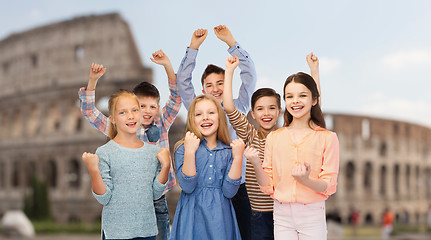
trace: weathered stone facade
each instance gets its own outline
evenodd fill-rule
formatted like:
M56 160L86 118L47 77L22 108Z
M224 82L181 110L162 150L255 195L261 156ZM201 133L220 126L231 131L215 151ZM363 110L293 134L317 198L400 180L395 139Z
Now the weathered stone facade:
M109 69L97 86L97 101L120 88L129 89L141 81L152 82L152 69L143 67L128 25L118 14L105 15L82 17L49 25L12 35L0 42L0 216L8 209L23 209L24 197L29 190L29 181L32 175L44 180L49 184L52 213L56 221L64 222L76 220L93 221L100 218L100 206L91 195L91 185L87 170L80 158L84 150L94 152L97 147L105 143L106 138L88 124L79 111L77 91L81 86L86 86L90 63L95 62L104 64ZM402 222L407 211L409 217L408 224L423 223L431 198L431 129L410 123L360 116L332 114L326 116L329 128L338 134L340 145L340 170L337 193L327 200L327 213L339 212L343 222L347 222L350 206L359 210L361 223L379 224L384 207L390 207ZM171 149L184 132L184 122L176 121L169 134ZM179 191L177 187L167 194L172 219Z
M329 198L327 202L327 212L339 211L344 222L347 222L350 206L360 211L360 222L366 224L380 224L383 211L387 207L396 214L399 223L412 224L425 223L425 218L431 198L431 129L421 126L405 122L374 118L365 116L357 116L336 114L326 115L328 126L332 126L332 130L337 133L340 144L340 170L338 181L337 193Z
M100 205L92 198L90 181L87 170L81 159L83 151L95 152L96 148L106 142L106 137L90 126L79 111L78 89L87 84L91 62L103 63L108 69L104 77L99 81L96 98L108 97L119 88L130 89L141 81L152 82L152 70L143 66L128 25L118 14L108 14L95 16L81 17L44 26L10 36L0 42L0 203L0 215L8 209L22 209L24 197L29 190L29 182L32 175L46 181L50 187L49 192L53 217L58 221L65 222L73 220L92 221L100 217Z

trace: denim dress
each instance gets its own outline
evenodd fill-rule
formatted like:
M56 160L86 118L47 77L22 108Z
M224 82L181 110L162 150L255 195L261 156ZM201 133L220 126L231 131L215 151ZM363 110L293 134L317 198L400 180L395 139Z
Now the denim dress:
M236 193L240 184L240 178L234 180L229 178L228 175L233 160L232 155L232 149L227 145L219 141L216 147L210 150L206 144L205 138L201 142L195 154L196 170L195 176L187 176L182 173L182 169L184 161L184 145L181 145L175 152L175 161L178 181L182 190L176 210L171 232L170 239L220 239L233 240L241 238L234 211L230 198L232 198Z

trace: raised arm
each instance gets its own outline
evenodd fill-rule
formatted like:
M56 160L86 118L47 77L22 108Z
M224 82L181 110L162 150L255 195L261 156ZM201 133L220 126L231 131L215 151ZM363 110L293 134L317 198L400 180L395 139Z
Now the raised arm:
M224 25L220 25L216 27L215 26L214 31L217 37L222 41L226 43L229 47L228 51L231 56L237 56L240 62L239 67L241 69L240 76L242 82L239 91L238 98L234 100L235 107L242 113L247 113L250 109L250 100L255 88L257 80L256 72L254 64L248 53L242 48L234 38L232 34L228 28Z
M151 61L164 67L168 78L169 88L170 94L169 99L165 106L163 107L161 120L162 124L162 134L163 132L167 133L171 125L175 119L180 109L181 105L181 99L177 85L177 77L172 67L171 61L165 53L161 49L152 54Z
M187 110L192 101L196 96L193 84L192 83L192 73L195 67L196 63L196 57L200 46L206 38L209 32L205 29L198 29L193 33L190 45L187 49L185 55L180 64L179 68L177 72L177 77L179 93L185 106Z
M320 85L319 66L319 61L317 57L312 53L311 53L306 56L306 60L310 69L310 74L313 78L317 86L320 97L319 98L319 103L321 107L321 90Z
M224 82L223 101L223 105L224 109L228 114L233 112L235 109L233 98L232 84L233 76L235 68L239 65L239 60L237 56L233 56L235 57L229 57L226 61L225 78Z
M106 72L106 68L103 67L103 65L95 64L93 63L90 70L89 79L87 89L83 87L78 91L80 102L80 110L84 117L90 124L92 126L100 131L106 135L108 135L108 131L109 121L108 117L107 117L96 108L95 103L95 88L97 84L99 78Z

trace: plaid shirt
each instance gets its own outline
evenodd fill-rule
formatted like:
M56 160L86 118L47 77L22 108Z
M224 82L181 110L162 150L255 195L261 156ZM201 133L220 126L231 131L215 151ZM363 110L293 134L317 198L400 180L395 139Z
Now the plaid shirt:
M154 144L161 148L169 148L168 131L171 125L175 119L181 106L181 98L178 91L176 80L169 80L169 87L170 93L169 100L163 108L161 118L158 114L154 119L154 124L160 129L160 138L156 143L152 143L148 141L147 135L144 127L138 128L137 135L139 139L146 143ZM109 119L95 107L95 90L91 91L87 91L85 87L83 87L79 90L80 108L81 112L85 118L89 121L90 125L97 129L108 136L109 123ZM175 174L171 163L168 185L165 192L171 189L176 183Z

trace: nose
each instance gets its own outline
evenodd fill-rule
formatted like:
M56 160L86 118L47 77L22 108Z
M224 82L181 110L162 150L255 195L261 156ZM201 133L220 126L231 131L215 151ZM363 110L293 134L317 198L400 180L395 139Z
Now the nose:
M134 114L132 112L128 112L127 115L128 120L129 119L133 119L134 118Z

